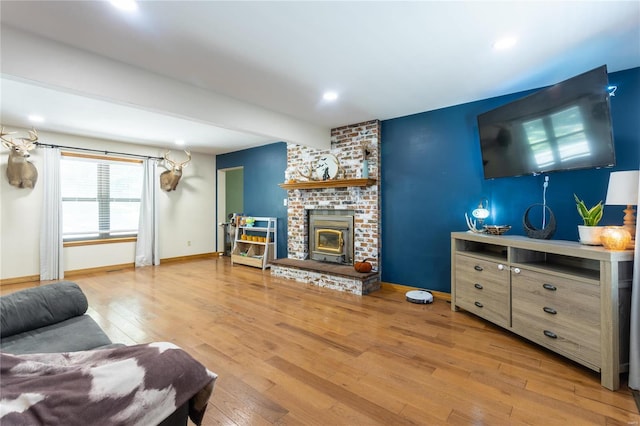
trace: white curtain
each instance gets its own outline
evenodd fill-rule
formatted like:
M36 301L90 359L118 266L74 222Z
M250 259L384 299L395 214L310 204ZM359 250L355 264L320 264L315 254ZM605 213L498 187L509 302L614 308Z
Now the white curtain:
M135 260L135 267L154 265L160 265L158 246L158 227L157 206L158 180L156 177L157 163L155 159L148 159L144 161L144 169L143 186L140 207L140 214L136 247Z
M41 222L40 245L40 280L52 280L64 278L63 253L62 205L60 175L60 150L56 148L45 148L43 172L40 181L43 186L43 213Z
M640 390L640 226L636 227L635 245L634 262L631 298L631 313L630 336L630 351L629 374L629 387L633 389ZM638 188L640 201L640 175Z

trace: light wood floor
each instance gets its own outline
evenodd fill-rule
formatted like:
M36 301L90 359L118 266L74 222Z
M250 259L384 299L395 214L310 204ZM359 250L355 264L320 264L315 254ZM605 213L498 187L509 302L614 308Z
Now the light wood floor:
M599 375L464 312L452 312L448 302L437 299L431 306L406 303L404 293L388 287L367 296L356 296L271 277L269 272L245 266L230 266L228 258L216 258L74 278L88 296L91 314L114 341L130 344L158 341L175 342L220 376L205 417L204 425L258 425L281 424L328 425L438 425L442 424L473 425L639 425L640 417L624 377L621 389L614 393L600 386ZM3 294L24 286L2 287Z

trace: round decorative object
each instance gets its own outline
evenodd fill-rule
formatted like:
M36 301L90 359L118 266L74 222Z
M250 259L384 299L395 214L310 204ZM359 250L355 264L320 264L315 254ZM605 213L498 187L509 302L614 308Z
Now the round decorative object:
M319 159L316 164L315 169L315 174L317 179L322 180L328 180L333 179L337 176L339 169L339 164L338 160L334 155L330 154L323 154Z
M542 239L550 239L555 232L557 226L555 217L553 213L549 207L545 205L541 204L533 204L527 208L523 217L523 224L526 234L529 238ZM530 211L534 207L544 207L545 211L549 213L549 220L545 227L540 229L535 228L531 223L528 216Z
M355 262L354 267L354 268L357 272L364 273L368 273L372 271L372 264L367 261L373 259L365 259L364 261L360 262Z
M427 291L414 290L406 293L405 295L408 302L420 304L427 304L433 302L433 295Z
M600 235L600 239L605 249L611 250L615 250L619 251L627 249L627 247L631 241L631 235L624 227L620 226L606 226Z

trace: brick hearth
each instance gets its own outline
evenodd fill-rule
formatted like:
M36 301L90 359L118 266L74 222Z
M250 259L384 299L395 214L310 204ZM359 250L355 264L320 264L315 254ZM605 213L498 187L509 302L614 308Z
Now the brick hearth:
M365 295L377 290L380 288L380 281L378 272L360 273L356 272L353 266L340 265L312 260L282 259L278 259L271 262L271 275L295 280L301 282L315 285L326 288L354 293L360 295Z

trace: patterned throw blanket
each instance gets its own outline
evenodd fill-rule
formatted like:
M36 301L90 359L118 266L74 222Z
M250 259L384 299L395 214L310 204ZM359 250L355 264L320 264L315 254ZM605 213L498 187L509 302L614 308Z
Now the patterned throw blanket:
M0 354L0 422L3 426L16 425L157 425L185 402L189 402L189 416L196 425L200 425L217 376L177 346L165 342L80 352L19 355Z

